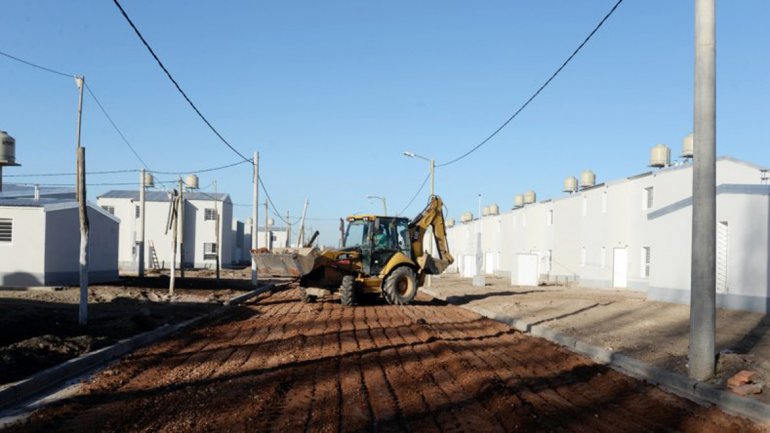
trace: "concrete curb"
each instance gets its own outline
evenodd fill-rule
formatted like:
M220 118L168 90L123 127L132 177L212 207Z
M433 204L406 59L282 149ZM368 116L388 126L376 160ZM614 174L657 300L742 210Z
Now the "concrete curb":
M252 291L232 298L225 302L224 306L215 309L205 314L174 325L165 325L147 332L122 340L113 345L99 349L37 373L25 379L6 386L0 390L0 409L5 409L15 404L21 403L42 392L63 383L99 366L164 338L183 329L190 327L206 319L212 318L224 313L229 305L237 305L274 288L274 284L267 284Z
M753 399L739 396L730 392L665 369L632 358L622 353L595 346L571 336L554 331L542 325L535 325L506 314L492 311L480 306L457 305L487 318L504 323L521 332L540 337L565 347L574 352L587 356L597 363L604 364L627 375L656 384L669 391L699 404L711 403L729 413L747 418L757 422L766 423L770 422L770 405ZM435 298L446 301L446 297L428 288L420 288L421 291Z

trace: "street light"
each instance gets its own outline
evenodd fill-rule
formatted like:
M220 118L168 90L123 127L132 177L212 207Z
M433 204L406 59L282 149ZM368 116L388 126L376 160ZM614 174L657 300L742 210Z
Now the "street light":
M435 185L434 181L435 165L435 160L427 158L410 151L404 151L403 154L408 157L421 159L429 162L430 166L431 191L430 193L432 197L435 193L434 185Z
M367 196L368 199L377 199L381 200L383 205L384 211L384 216L387 216L387 212L386 199L383 197L372 195Z
M435 185L434 181L435 165L435 160L427 158L410 151L404 151L403 154L408 157L421 159L430 163L430 184L431 182L430 193L431 197L435 195ZM432 238L428 244L428 252L431 256L433 252L433 244L434 242ZM432 286L432 279L431 275L427 275L427 283L428 287Z

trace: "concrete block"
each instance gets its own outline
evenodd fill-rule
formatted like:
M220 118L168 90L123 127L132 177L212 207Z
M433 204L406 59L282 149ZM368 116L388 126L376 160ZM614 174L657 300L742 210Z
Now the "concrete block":
M718 406L727 412L748 418L758 422L770 423L770 405L751 398L738 396L728 391L720 389L705 383L698 383L694 390L695 396Z
M614 351L597 346L595 346L580 340L577 340L574 349L576 352L587 356L597 363L608 364L611 362Z
M531 335L537 336L548 340L563 346L571 350L575 347L577 341L574 337L563 334L543 326L538 325L530 326L530 331Z

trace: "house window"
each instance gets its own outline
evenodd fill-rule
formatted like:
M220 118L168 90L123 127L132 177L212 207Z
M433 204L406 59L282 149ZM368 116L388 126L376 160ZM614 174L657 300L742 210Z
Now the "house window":
M606 213L607 211L607 193L606 191L602 193L601 207L601 211L602 213Z
M601 247L600 254L601 254L600 259L601 268L605 268L606 266L606 249L605 247Z
M642 278L647 278L650 274L650 247L642 247L641 252L641 268L640 273Z
M141 214L141 207L137 205L136 207L135 205L135 218L140 218Z
M204 243L204 260L213 260L217 258L217 244L215 243Z
M581 267L585 267L586 263L586 251L585 247L581 247L580 254L580 265Z
M113 215L115 214L115 210L114 206L102 206L103 209L107 212Z
M547 225L549 226L553 225L553 210L549 210L547 213L546 220Z
M204 221L212 221L216 219L216 209L214 208L206 208L204 211Z
M648 187L643 190L642 201L642 209L644 210L651 209L653 206L653 187Z
M13 224L13 220L9 218L0 218L0 243L12 243Z
M587 196L583 196L582 199L582 216L587 216L588 204Z

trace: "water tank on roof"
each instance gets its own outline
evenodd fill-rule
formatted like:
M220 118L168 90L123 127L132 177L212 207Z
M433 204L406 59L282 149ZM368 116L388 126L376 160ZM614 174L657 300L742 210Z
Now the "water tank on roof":
M185 183L186 187L190 189L198 189L199 187L199 179L197 175L193 174L186 176Z
M537 194L535 194L535 191L530 190L524 193L524 204L531 204L537 201Z
M489 208L490 207L486 206L482 209L482 216L488 216L489 214Z
M694 139L693 132L684 137L682 144L682 157L688 158L692 158L694 153Z
M517 208L522 207L524 204L524 196L521 194L517 194L519 195L515 195L514 200L514 207Z
M448 218L446 221L446 227L449 228L453 227L455 224L455 220L452 218Z
M580 180L580 185L581 189L589 188L595 186L596 182L596 176L594 172L590 170L586 170L581 173Z
M270 218L268 218L267 223L268 226L273 226L275 223L274 219Z
M154 178L152 174L148 172L144 172L144 186L146 187L150 187L150 188L154 187Z
M469 222L473 220L473 214L470 212L466 212L461 215L461 222L465 223Z
M664 144L657 144L651 149L650 158L650 166L659 168L666 167L670 165L670 149Z
M563 190L564 192L573 193L577 191L578 191L578 181L576 177L572 176L569 176L564 179L564 184Z
M488 214L491 215L498 215L499 213L499 206L495 203L494 203L488 206Z
M15 160L15 139L9 135L4 131L0 131L0 166L5 165L18 165Z

